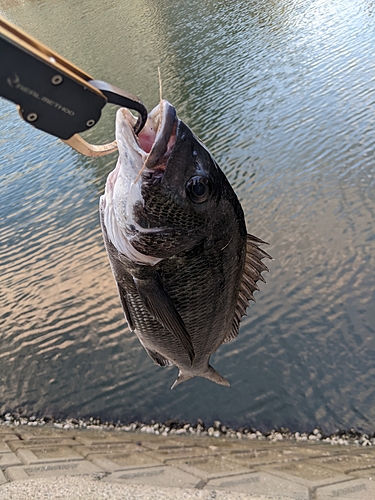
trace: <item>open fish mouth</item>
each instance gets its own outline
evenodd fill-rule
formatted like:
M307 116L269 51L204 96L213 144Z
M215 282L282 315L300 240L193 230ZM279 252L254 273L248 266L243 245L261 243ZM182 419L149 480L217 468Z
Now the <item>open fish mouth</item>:
M134 129L137 119L127 108L121 108L117 111L116 120L116 136L119 152L119 160L114 170L108 174L105 191L105 195L102 199L103 207L112 200L114 189L120 173L126 178L128 187L127 192L131 191L131 185L136 183L140 178L142 172L147 171L158 177L163 175L168 161L176 141L176 135L178 120L175 108L167 100L162 100L149 114L146 124L138 135L135 134Z
M140 146L148 155L145 164L145 168L152 169L159 165L165 165L176 141L177 116L175 108L166 100L162 100L158 106L153 109L149 116L145 126L138 135L138 142Z
M164 170L169 157L176 141L177 118L175 109L167 100L162 100L149 114L146 124L139 134L135 135L133 129L136 122L136 117L125 108L119 110L125 123L129 125L132 134L126 133L123 137L128 143L128 147L136 148L142 157L142 169L152 170L156 168Z

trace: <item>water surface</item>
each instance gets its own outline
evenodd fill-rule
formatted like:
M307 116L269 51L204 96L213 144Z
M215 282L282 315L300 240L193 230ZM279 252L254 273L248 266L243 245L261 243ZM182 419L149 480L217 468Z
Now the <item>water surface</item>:
M162 70L164 96L175 105L180 116L207 144L238 194L245 211L248 231L270 242L271 270L235 341L222 347L212 358L212 365L232 383L229 389L195 378L170 392L177 368L161 369L151 361L125 323L101 238L97 207L109 171L115 167L116 155L98 159L84 158L54 138L35 130L20 120L13 104L0 99L0 409L66 417L99 415L107 419L154 419L219 420L234 425L253 425L262 429L280 425L303 431L317 425L328 431L349 426L373 432L375 383L375 170L374 166L375 126L375 8L370 0L315 1L311 0L249 1L172 0L109 1L104 5L96 0L4 0L0 13L90 73L138 95L150 110L159 101L157 66ZM93 142L105 142L113 137L114 107L85 138Z

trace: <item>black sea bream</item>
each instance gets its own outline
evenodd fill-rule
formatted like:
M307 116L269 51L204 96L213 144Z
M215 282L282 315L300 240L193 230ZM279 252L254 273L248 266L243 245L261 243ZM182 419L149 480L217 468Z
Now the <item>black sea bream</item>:
M230 184L207 149L185 124L177 118L175 108L164 99L149 115L147 123L137 137L133 130L135 119L129 111L123 108L118 110L116 120L116 136L119 152L117 166L108 176L104 194L100 201L100 215L105 244L125 315L130 328L135 332L149 356L160 366L176 365L179 369L178 377L172 387L195 376L203 377L222 385L229 385L228 381L209 365L210 357L222 343L229 342L237 336L240 323L259 280L265 281L260 273L268 269L261 259L271 257L258 246L265 242L247 233L242 208Z

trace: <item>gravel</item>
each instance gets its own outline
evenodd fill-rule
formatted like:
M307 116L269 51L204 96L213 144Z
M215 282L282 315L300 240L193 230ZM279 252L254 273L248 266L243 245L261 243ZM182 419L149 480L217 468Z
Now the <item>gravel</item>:
M354 429L345 430L339 430L331 434L324 434L320 428L316 427L310 432L291 432L288 428L273 429L264 433L252 427L241 427L234 429L218 421L214 421L211 426L207 426L199 418L195 424L170 419L163 423L152 421L148 423L142 422L133 422L129 423L102 421L99 417L58 419L47 417L28 416L6 413L0 416L0 426L36 426L41 427L46 425L64 429L90 429L111 430L122 432L144 433L164 436L179 435L209 436L216 438L224 437L233 439L266 440L273 442L283 441L306 442L310 441L321 442L336 445L343 445L356 444L362 446L375 446L375 433L371 434L363 433Z

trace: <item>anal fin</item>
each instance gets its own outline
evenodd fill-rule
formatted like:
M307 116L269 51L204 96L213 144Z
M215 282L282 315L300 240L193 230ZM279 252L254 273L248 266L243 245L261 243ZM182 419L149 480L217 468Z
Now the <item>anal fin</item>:
M172 366L173 364L170 360L166 358L157 352L149 349L147 348L143 345L144 348L149 356L154 362L160 366Z

